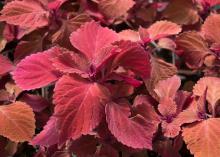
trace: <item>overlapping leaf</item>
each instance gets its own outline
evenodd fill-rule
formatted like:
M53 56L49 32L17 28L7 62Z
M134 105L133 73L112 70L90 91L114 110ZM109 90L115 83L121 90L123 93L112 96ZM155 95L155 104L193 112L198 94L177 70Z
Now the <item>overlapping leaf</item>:
M144 79L145 85L148 91L154 98L158 98L158 97L154 91L155 87L155 86L160 80L164 80L171 77L177 73L177 68L173 65L164 61L163 60L152 57L151 58L151 65L152 69L151 71L151 75L150 79Z
M185 32L178 36L177 40L176 38L176 43L178 47L184 51L182 55L187 65L191 68L198 68L202 66L205 56L207 56L210 52L207 44L201 35L197 32Z
M214 109L216 104L220 98L220 88L219 90L220 83L220 79L216 77L204 77L200 79L194 87L193 91L194 95L198 96L202 96L206 89L207 87L207 93L206 98L208 102L212 105L212 109Z
M151 129L153 125L145 120L142 116L138 115L137 116L133 118L129 118L130 113L129 112L129 107L124 104L116 104L115 102L111 102L106 105L105 111L106 113L106 118L108 125L108 127L111 132L117 139L117 140L126 145L133 148L140 149L144 148L151 149L152 149L152 141L153 133L154 133Z

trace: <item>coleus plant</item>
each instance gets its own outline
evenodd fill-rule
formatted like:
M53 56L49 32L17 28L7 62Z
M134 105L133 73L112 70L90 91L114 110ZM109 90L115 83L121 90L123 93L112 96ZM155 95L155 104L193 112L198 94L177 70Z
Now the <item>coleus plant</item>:
M169 1L97 0L6 0L1 11L0 21L4 21L0 26L0 76L0 119L1 123L0 136L0 156L17 156L25 154L26 156L45 157L95 156L99 157L140 156L152 156L173 157L190 156L188 150L196 157L217 157L219 153L219 140L220 132L218 128L219 122L219 66L219 23L220 17L218 13L220 1L216 0L173 0ZM31 149L28 153L23 151Z

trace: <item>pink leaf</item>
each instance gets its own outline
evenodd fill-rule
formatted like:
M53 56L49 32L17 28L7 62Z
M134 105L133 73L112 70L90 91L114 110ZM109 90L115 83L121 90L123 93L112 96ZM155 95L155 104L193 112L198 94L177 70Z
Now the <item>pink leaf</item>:
M158 107L159 112L164 116L168 118L173 116L175 115L177 110L177 106L175 102L170 98L168 97L163 98L160 102L160 103Z
M16 0L6 4L1 12L0 21L5 21L10 24L17 25L27 28L28 27L35 28L42 27L48 25L49 21L49 11L46 10L39 1L35 0L24 0L20 1Z
M70 40L73 46L79 50L91 61L95 60L94 59L99 57L101 50L115 41L118 40L118 35L113 31L107 28L104 28L102 27L97 23L93 21L85 24L75 32L72 33L70 37Z
M58 117L59 120L60 134L59 138L61 142L69 138L76 139L82 135L86 135L90 133L101 122L103 115L105 102L109 99L109 93L107 89L103 86L97 83L88 82L88 81L81 78L74 77L68 76L63 76L57 83L55 87L54 100L55 105L56 103L54 116Z
M119 141L127 146L137 149L147 148L148 149L152 149L152 142L153 132L150 131L152 126L152 124L147 123L143 117L139 115L138 114L135 118L131 119L128 117L130 115L126 112L123 111L125 110L129 110L128 106L123 105L114 103L115 102L111 102L106 105L105 111L106 113L106 118L108 125L108 127L111 132L117 139Z
M14 68L14 67L10 60L9 59L2 55L0 55L0 75L4 75L9 72L13 70Z
M179 77L175 75L175 76L172 77L165 80L160 81L156 86L155 89L156 94L160 97L160 99L167 97L169 97L174 98L176 94L176 93L179 88L181 84L181 81Z
M59 74L55 69L52 64L51 59L60 53L60 49L56 47L55 47L46 51L37 53L27 57L20 62L13 73L13 77L17 85L21 88L25 90L29 90L39 88L47 85L55 81L59 78Z

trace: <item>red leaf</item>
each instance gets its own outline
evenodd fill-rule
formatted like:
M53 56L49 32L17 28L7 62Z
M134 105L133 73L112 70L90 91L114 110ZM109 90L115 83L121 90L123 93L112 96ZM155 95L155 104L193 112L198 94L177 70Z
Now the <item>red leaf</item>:
M119 51L118 49L119 53L116 57L113 63L113 67L117 66L121 66L132 71L143 78L148 78L150 75L151 69L149 55L138 43L127 41L121 41L116 43L117 46L118 44Z
M5 21L10 24L14 25L18 25L25 28L29 27L34 28L42 27L48 25L49 21L49 11L46 10L39 1L35 0L24 0L20 1L16 0L17 1L13 1L6 4L1 12L0 21Z
M97 23L93 21L85 24L80 28L76 31L71 34L70 39L71 42L73 46L82 52L90 61L95 62L94 59L98 59L100 56L100 54L102 58L101 50L115 41L118 40L118 35L113 31L107 28L104 28L102 27Z
M160 100L166 97L170 97L170 98L174 99L177 91L179 88L181 84L181 81L179 77L175 75L175 76L172 77L165 80L163 80L158 83L155 88L155 92L156 92L160 99Z
M129 116L128 112L124 112L124 110L129 110L128 106L123 105L122 107L122 104L117 104L113 102L111 102L106 105L105 111L106 113L106 118L108 125L108 127L111 132L116 138L119 141L125 145L136 149L141 149L143 148L152 149L152 143L153 133L151 130L152 124L149 124L142 116L138 115L135 118L131 119L127 116Z
M98 4L100 10L107 18L111 18L114 19L126 14L129 9L132 8L135 3L133 0L100 0Z
M154 129L150 130L156 132L159 124L161 121L160 117L159 116L156 112L153 106L152 107L153 102L150 99L150 98L144 95L139 95L135 98L134 102L133 107L132 105L135 114L139 114L145 118L145 119L153 124L154 128Z
M60 8L62 4L66 2L68 0L52 0L54 1L49 1L48 6L49 9L54 10L52 9L56 10Z
M14 68L14 67L10 60L9 59L2 55L0 55L0 75L4 75L9 72L13 70Z
M0 131L0 135L1 135L8 138L13 141L17 142L21 142L28 141L31 139L34 134L35 130L35 123L34 114L32 110L29 106L24 103L20 102L17 102L7 105L0 106L0 125L1 123Z
M25 90L28 90L42 87L47 85L55 81L59 78L59 74L52 65L51 59L60 53L60 49L56 47L55 47L46 51L37 53L27 57L20 62L13 73L13 77L17 85L21 88Z
M219 156L220 152L220 144L219 140L213 140L215 139L219 139L220 137L220 131L219 127L220 123L220 119L218 118L212 118L196 123L186 126L183 130L183 138L186 144L187 144L187 148L189 149L191 153L195 155L195 157L215 157Z
M89 82L83 79L69 76L63 76L57 83L55 87L54 100L55 105L56 103L54 116L58 116L60 128L60 135L59 137L60 141L64 141L69 138L76 139L82 135L86 135L90 133L95 128L96 128L101 121L103 116L105 102L109 99L109 91L103 86L97 83Z

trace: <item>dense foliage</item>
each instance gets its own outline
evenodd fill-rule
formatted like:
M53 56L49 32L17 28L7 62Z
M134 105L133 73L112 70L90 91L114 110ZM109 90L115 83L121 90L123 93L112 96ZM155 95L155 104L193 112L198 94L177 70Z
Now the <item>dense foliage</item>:
M0 124L0 157L7 157L11 156L20 157L114 157L182 157L186 156L205 157L218 157L220 153L220 51L220 0L6 0L1 2L2 6L0 18Z

